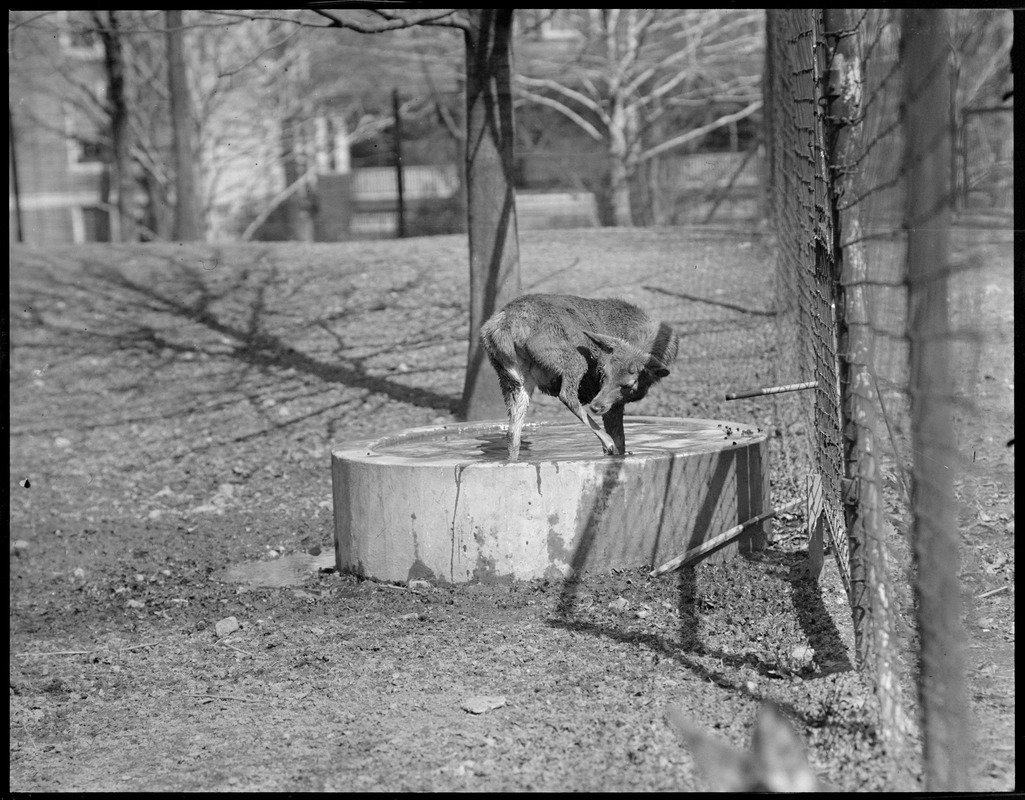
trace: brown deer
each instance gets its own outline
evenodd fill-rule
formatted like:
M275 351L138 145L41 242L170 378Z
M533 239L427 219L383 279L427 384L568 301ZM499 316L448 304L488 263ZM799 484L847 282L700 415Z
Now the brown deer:
M509 418L507 441L510 461L518 460L522 428L533 390L538 387L545 395L555 396L599 438L604 454L626 454L623 420L624 404L642 399L653 384L667 375L678 350L678 338L668 325L651 320L645 312L630 303L615 299L590 299L570 295L530 294L513 300L480 326L481 343L498 375Z

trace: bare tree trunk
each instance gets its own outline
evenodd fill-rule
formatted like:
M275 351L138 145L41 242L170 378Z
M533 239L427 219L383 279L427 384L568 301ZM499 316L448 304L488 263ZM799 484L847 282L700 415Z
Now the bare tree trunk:
M282 122L281 141L283 169L286 189L295 186L315 165L300 163L299 152L302 139L300 133L301 119L299 115L292 114ZM288 235L291 240L307 242L313 241L313 221L311 196L308 178L300 185L284 200L288 229Z
M470 261L470 326L467 370L459 416L465 419L500 418L505 413L497 378L479 342L479 327L492 313L520 293L520 281L514 183L514 132L511 86L511 38L513 9L468 9L469 27L466 33L467 111L466 172Z
M406 219L406 206L404 186L404 166L402 160L402 120L400 108L399 92L397 88L393 88L392 97L392 103L394 120L393 131L394 160L396 171L397 201L397 238L405 238L407 234Z
M902 17L904 73L903 88L906 181L907 289L913 463L913 552L918 574L915 586L920 640L918 687L924 737L925 791L966 791L971 755L960 588L957 517L953 486L958 457L952 424L948 303L948 249L950 212L949 125L949 73L946 68L949 34L943 9L904 9Z
M843 435L845 475L851 489L843 501L848 535L852 614L854 623L857 664L871 675L879 705L882 738L897 752L903 751L908 727L900 684L901 668L895 622L896 612L883 527L883 514L876 440L878 396L871 370L875 360L874 334L867 287L869 275L859 214L844 198L861 196L863 189L858 172L847 168L864 149L861 138L863 72L862 35L855 10L826 8L822 14L830 69L826 76L825 95L830 101L825 119L834 239L833 246L835 306L837 319L839 384L841 388L841 431Z
M612 224L616 226L629 226L633 224L630 191L630 177L627 167L628 149L625 112L617 102L617 107L612 116L612 124L609 129L608 160L609 189L612 214Z
M15 136L15 128L13 118L13 112L9 102L9 162L11 193L11 199L13 203L14 221L17 242L21 243L25 241L24 235L18 160L18 154Z
M113 242L137 240L138 234L136 229L134 209L135 201L135 184L131 174L129 111L127 105L125 86L125 66L119 19L116 11L109 10L105 21L98 10L91 12L104 49L104 63L107 79L107 109L110 120L110 130L112 146L110 192L108 202L112 207L110 218L110 237Z
M314 204L308 173L315 165L303 158L305 139L303 124L311 115L305 103L300 103L298 107L290 99L285 101L288 110L281 121L280 146L285 189L288 194L280 201L284 206L288 239L295 241L312 242L314 238L313 208ZM290 45L285 39L273 48L275 59L279 64L288 64ZM306 74L304 65L300 62L291 62L292 73ZM266 210L268 218L276 206L272 203ZM283 23L277 23L275 30L284 30ZM295 185L302 179L301 185Z
M166 10L168 71L175 170L176 194L174 227L172 235L175 240L182 241L202 240L203 235L192 140L191 102L187 79L183 47L183 31L182 10Z

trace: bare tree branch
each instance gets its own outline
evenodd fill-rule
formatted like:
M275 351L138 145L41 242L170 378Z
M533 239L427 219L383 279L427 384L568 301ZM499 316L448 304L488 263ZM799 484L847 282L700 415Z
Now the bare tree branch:
M272 198L264 209L246 228L240 236L240 241L249 241L252 236L277 208L311 180L316 174L317 168L315 164L309 168L295 181Z
M552 108L573 122L596 141L605 141L606 134L598 130L587 120L564 103L548 96L532 92L521 87L517 87L517 93L526 101Z
M300 34L302 28L296 27L281 39L265 46L254 55L238 66L226 71L221 71L216 74L218 78L232 77L238 74L264 56L269 52L281 47Z
M45 11L24 20L19 20L11 21L11 15L9 15L9 37L17 30L24 27L32 27L34 22L44 17L57 13L54 11Z
M531 87L547 89L564 97L569 100L575 101L589 110L607 120L607 115L599 102L593 98L571 87L552 79L540 78L535 78L523 75L516 75L515 80L519 91L526 93L531 91L525 87ZM536 102L543 103L546 96L535 93L530 93L530 99Z
M350 18L344 18L324 9L312 8L312 12L328 20L328 23L317 27L342 28L358 32L371 34L420 26L438 26L465 29L465 21L456 18L456 9L440 10L430 10L407 16L379 9L368 9L369 12L384 21L377 23L362 23ZM298 24L307 24L300 21L294 21Z
M727 114L704 126L691 130L647 150L640 156L639 161L644 162L662 153L679 147L689 142L699 138L714 130L750 116L762 107L763 101L759 99L733 114Z

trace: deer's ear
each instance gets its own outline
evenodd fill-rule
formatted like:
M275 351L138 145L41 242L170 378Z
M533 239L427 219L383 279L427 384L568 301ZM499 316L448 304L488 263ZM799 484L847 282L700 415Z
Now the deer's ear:
M584 330L583 333L604 352L610 353L628 344L623 340L617 337Z
M658 380L669 375L670 371L660 359L649 353L645 358L645 369Z

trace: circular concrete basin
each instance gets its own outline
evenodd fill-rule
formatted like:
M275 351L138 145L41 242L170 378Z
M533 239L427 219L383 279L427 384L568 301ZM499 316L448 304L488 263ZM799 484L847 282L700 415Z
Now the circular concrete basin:
M376 439L355 442L331 453L337 569L380 580L404 582L418 578L451 583L561 577L662 563L769 509L766 433L749 425L713 420L652 417L626 417L625 428L628 456L603 456L596 437L576 421L525 424L519 462L507 462L504 422L463 423L410 429ZM740 538L711 551L707 556L720 559L737 551L763 546L768 523L749 526Z

